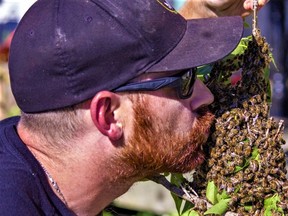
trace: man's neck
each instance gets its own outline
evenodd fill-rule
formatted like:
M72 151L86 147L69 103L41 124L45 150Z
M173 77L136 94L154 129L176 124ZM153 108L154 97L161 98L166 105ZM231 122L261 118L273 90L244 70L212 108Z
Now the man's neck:
M124 169L119 166L111 169L111 163L109 163L111 155L110 151L115 151L112 149L107 149L107 144L97 143L99 145L95 147L95 142L85 142L85 137L78 145L82 148L76 148L72 151L60 153L52 152L52 149L43 148L43 139L41 143L34 137L26 131L18 128L18 132L20 137L35 157L57 184L61 193L57 192L51 183L50 184L51 188L60 199L65 201L70 209L78 215L89 215L94 216L98 214L116 198L126 192L132 185L135 181L125 181L117 179L119 169ZM76 143L71 143L71 146L76 145Z
M135 182L126 182L118 181L115 177L110 174L116 175L117 171L111 172L113 171L105 172L110 169L106 165L105 161L99 161L102 165L96 165L98 169L90 170L92 169L85 169L89 166L86 164L77 163L78 167L74 166L78 172L70 172L66 174L66 179L61 180L61 188L66 199L69 207L71 209L78 215L94 215L100 212L116 198L125 193L131 186ZM67 170L71 170L69 166ZM76 188L72 191L71 188Z

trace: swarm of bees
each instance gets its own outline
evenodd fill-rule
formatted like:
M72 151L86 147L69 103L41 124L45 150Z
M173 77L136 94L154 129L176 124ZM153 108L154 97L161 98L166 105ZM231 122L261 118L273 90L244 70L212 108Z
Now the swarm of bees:
M200 197L205 199L206 189L207 183L213 181L220 192L226 191L231 199L228 205L228 211L236 213L239 215L265 215L265 210L264 203L267 198L277 195L279 199L276 204L277 208L270 210L271 215L288 215L288 186L285 156L282 146L285 142L283 135L284 125L282 119L278 122L269 115L270 111L269 96L267 93L269 89L269 79L265 78L265 70L269 65L271 61L270 48L264 37L262 37L259 29L257 29L248 44L248 46L244 53L225 59L214 64L210 77L205 82L215 97L215 102L210 106L216 117L214 126L212 128L212 133L206 147L207 159L205 163L196 169L193 176L193 180L190 184ZM232 71L241 71L241 78L235 85L231 84L230 79ZM208 209L206 205L196 206L194 210L202 214Z

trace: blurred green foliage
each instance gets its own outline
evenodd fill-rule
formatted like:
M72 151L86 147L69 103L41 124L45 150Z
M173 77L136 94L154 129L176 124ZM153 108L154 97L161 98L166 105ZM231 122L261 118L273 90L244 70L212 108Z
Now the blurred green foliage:
M8 67L6 62L0 62L0 120L11 116L18 115L20 114L20 111L14 99L13 95L11 91L10 86L8 71Z

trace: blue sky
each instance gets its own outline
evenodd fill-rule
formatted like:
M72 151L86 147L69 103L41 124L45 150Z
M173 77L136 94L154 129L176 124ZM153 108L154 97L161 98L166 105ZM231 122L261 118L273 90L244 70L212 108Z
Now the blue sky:
M36 1L34 0L2 0L2 2L0 5L0 23L5 23L12 19L14 19L19 20L33 3Z

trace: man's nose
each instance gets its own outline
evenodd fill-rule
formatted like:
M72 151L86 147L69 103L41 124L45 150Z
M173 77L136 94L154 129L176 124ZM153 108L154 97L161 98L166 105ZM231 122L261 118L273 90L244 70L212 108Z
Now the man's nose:
M198 108L206 106L210 104L214 101L214 97L212 93L211 92L201 80L197 79L196 80L194 86L193 93L191 99L191 106L192 110L197 110Z

